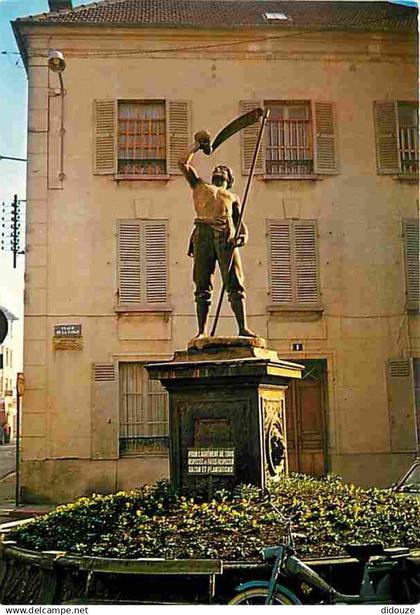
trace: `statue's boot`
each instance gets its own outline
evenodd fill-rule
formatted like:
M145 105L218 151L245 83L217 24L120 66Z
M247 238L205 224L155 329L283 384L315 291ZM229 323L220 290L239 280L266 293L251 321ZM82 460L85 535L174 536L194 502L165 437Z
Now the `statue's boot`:
M245 337L259 337L247 327L247 324L245 308L245 302L243 298L235 298L230 301L231 307L236 319L238 326L238 335Z
M203 301L197 301L196 306L196 310L198 326L198 332L195 338L202 338L208 336L207 329L209 315L210 303Z

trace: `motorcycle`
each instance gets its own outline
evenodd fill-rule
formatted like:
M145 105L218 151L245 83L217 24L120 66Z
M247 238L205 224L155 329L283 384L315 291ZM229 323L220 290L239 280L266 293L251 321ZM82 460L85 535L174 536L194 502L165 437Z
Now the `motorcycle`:
M410 558L410 549L403 547L386 548L380 543L344 545L348 555L357 559L363 564L363 575L358 594L352 595L341 593L325 580L315 571L296 556L294 545L294 537L303 535L293 534L291 520L285 519L285 542L278 546L267 547L261 551L264 561L272 563L272 573L269 581L258 580L246 582L237 587L237 594L227 603L234 605L259 605L264 604L299 605L303 603L295 588L305 582L316 596L316 601L310 604L417 604L420 600L420 562Z

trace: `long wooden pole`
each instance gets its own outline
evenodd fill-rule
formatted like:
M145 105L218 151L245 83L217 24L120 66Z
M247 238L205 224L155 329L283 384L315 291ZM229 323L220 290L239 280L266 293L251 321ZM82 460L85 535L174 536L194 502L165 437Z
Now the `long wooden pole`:
M263 135L265 125L269 116L270 110L266 109L262 118L259 134L254 152L251 166L244 194L243 201L233 240L233 244L229 259L229 263L227 271L227 276L228 278L233 262L235 245L240 233L241 226L244 215L245 208L251 184L255 169L257 159ZM219 298L214 319L213 326L210 335L212 338L215 334L219 319L226 286L223 279L222 287Z

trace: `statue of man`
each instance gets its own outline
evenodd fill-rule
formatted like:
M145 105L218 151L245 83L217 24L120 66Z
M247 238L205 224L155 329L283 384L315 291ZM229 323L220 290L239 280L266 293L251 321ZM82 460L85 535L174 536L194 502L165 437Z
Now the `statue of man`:
M238 196L230 191L234 181L234 175L229 167L222 165L216 166L212 174L212 184L205 182L190 163L195 153L201 149L210 153L210 134L204 130L195 134L195 142L179 160L179 167L192 189L194 206L196 214L195 227L190 240L188 255L194 258L193 276L198 325L197 338L206 337L216 260L219 265L231 307L237 322L239 336L257 337L246 325L244 275L238 247L245 245L249 236L245 225L241 224L240 232L236 242L234 236L240 213L240 204ZM229 261L233 250L232 265L229 272Z

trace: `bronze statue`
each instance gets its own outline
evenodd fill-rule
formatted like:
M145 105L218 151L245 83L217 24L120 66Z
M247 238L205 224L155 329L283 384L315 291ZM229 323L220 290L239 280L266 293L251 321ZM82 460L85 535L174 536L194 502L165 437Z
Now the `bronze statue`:
M247 243L248 233L245 225L241 223L237 239L234 238L236 226L240 218L240 204L239 197L230 191L234 181L234 175L229 167L222 165L216 166L212 174L212 184L205 182L190 163L195 153L201 149L207 154L211 152L210 134L204 130L195 134L195 142L179 160L179 167L192 189L194 205L196 213L195 227L190 239L188 254L194 258L193 275L198 326L197 338L206 337L216 261L218 262L231 307L237 322L239 336L257 337L248 327L246 320L244 278L242 265L238 248ZM233 250L232 267L228 269Z

